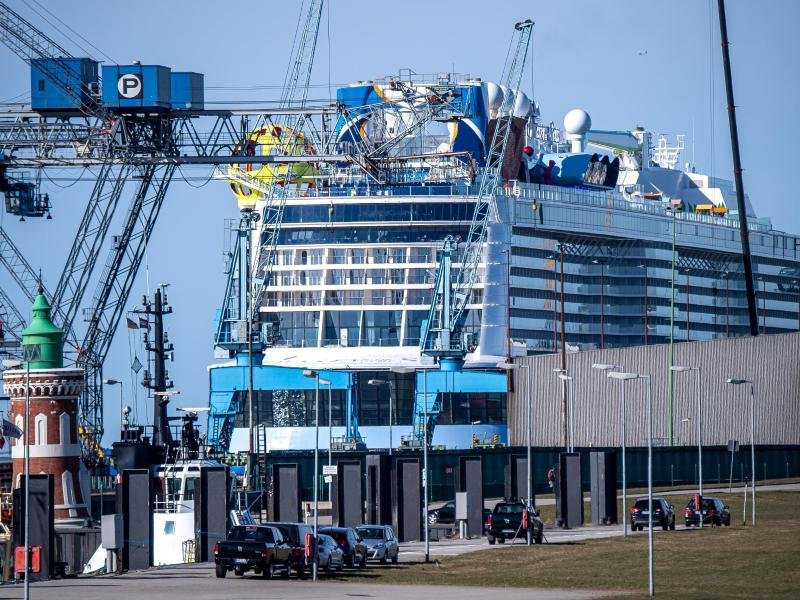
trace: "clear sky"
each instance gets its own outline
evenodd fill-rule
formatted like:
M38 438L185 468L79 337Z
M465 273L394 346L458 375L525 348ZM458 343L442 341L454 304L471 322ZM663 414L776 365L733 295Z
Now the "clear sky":
M517 0L402 0L330 0L321 28L310 98L328 98L328 85L386 76L406 67L423 74L451 70L496 81L500 76L514 22L528 17L534 19L533 63L522 88L539 102L544 120L560 123L566 111L577 106L588 110L597 129L631 129L639 124L656 133L687 135L683 161L693 161L699 171L731 179L732 166L715 0L629 0L536 2ZM58 29L43 21L36 0L7 0L8 4L77 55L90 55L106 62L156 64L206 73L206 98L220 107L238 100L276 100L285 72L301 2L152 0L121 3L96 0L38 1L105 54L101 54L49 16ZM798 162L793 149L800 130L800 38L796 34L800 5L796 0L728 0L727 8L745 187L759 216L771 216L776 229L800 233L797 183L791 179ZM196 406L207 404L208 384L207 366L212 360L212 319L225 291L222 258L224 220L238 218L235 202L223 182L206 181L211 169L184 169L171 186L148 250L148 269L141 269L128 305L138 304L148 285L170 282L169 299L176 312L167 322L176 360L167 368L181 393L172 405ZM53 201L53 220L18 220L3 213L0 220L53 290L92 187L88 181L72 183L76 170L49 171L44 187ZM133 385L129 367L134 351L144 357L137 335L120 328L106 364L105 376L125 379L124 402L132 405L136 387L140 420L150 422L142 389ZM28 67L9 50L0 45L0 103L29 98ZM119 422L118 389L109 388L106 397L106 431L115 433ZM0 273L0 285L16 294L8 274ZM109 233L114 234L120 227L121 210ZM107 252L103 251L97 267L100 273ZM20 300L19 308L27 315L30 309Z

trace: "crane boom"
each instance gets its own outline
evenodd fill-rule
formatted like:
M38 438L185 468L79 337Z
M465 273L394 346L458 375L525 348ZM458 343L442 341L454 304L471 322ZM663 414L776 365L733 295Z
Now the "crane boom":
M533 21L529 19L515 24L509 55L511 59L503 80L507 90L497 114L494 133L487 151L486 162L482 172L469 231L458 270L452 277L448 276L451 266L450 260L456 249L453 239L449 236L444 242L440 262L430 308L428 324L421 338L420 348L424 353L436 356L463 356L467 352L460 334L466 308L476 282L490 217L494 211L495 195L502 178L502 167L512 127L513 114L516 101L516 91L520 86L532 34Z

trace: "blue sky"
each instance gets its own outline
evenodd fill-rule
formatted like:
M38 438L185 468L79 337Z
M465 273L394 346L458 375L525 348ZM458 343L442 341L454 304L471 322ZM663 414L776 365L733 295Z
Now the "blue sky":
M536 97L545 120L559 123L568 110L578 106L590 112L595 129L630 129L640 124L655 132L687 135L683 161L694 161L699 171L731 179L732 167L715 0L530 2L507 0L419 1L331 0L320 33L310 98L327 98L328 85L385 76L407 67L421 74L454 70L491 80L499 79L514 22L528 17L534 19L533 66L524 77L524 90ZM206 99L224 104L239 100L276 100L285 73L300 2L204 2L184 0L117 3L95 0L42 1L53 13L115 61L123 65L134 60L206 73ZM776 228L800 233L797 184L790 176L798 168L793 149L800 129L800 80L797 76L800 42L795 30L800 18L800 1L776 0L757 5L745 0L729 0L727 10L745 187L759 216L771 216ZM212 360L212 319L224 290L222 260L224 219L237 219L236 204L223 183L214 181L200 187L210 170L183 170L193 180L173 182L149 247L147 271L141 270L128 305L138 304L147 286L169 281L169 298L176 311L167 324L176 351L169 373L182 393L173 405L198 406L207 403L207 366ZM0 221L54 289L91 188L89 182L70 183L71 171L58 171L46 185L54 206L52 221L0 216ZM26 96L29 89L28 67L8 49L0 46L0 103ZM129 366L134 347L142 357L141 343L120 328L106 365L106 376L125 379L125 404L134 404ZM9 4L79 56L87 44L65 29L66 37L31 10L38 7L33 0L9 0ZM106 431L116 431L118 424L118 391L107 390ZM145 401L139 388L139 418L145 420ZM0 273L0 285L11 289L9 276ZM112 61L89 48L95 59ZM111 227L111 235L119 229L119 217ZM105 250L97 266L101 271Z

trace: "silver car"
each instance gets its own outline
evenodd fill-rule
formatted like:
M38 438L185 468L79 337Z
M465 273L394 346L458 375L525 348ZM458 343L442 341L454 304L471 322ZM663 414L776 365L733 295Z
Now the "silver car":
M387 525L361 525L356 527L356 531L367 547L367 558L371 560L379 560L381 564L386 564L390 559L393 564L397 564L399 557L399 547L398 542L391 527Z
M319 568L331 571L335 569L341 571L344 567L344 562L343 553L334 539L327 535L319 534L318 553L318 562Z

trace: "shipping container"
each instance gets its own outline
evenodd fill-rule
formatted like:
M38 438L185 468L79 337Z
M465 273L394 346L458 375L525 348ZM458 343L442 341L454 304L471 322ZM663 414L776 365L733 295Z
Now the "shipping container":
M102 99L103 105L118 113L159 112L171 109L171 70L167 67L156 65L134 65L103 65L102 70L103 82Z
M98 90L98 62L89 58L59 57L55 58L31 59L31 108L35 111L43 112L52 111L81 111L91 103L91 96Z
M200 73L190 72L173 72L171 74L171 100L172 108L176 110L203 110L204 106L204 75Z

